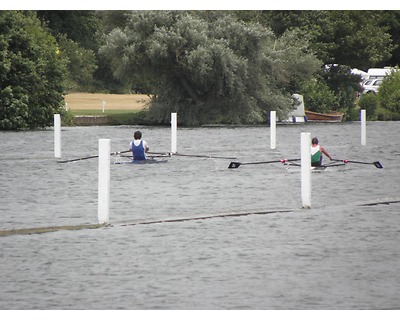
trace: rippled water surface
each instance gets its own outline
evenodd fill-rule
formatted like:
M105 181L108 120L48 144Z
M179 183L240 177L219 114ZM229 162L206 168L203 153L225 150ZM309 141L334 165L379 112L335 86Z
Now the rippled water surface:
M240 162L266 161L300 157L300 132L310 132L336 158L371 162L379 160L385 169L378 169L372 164L351 164L312 174L312 209L302 209L300 171L297 167L286 168L280 163L242 166L237 169L227 169L231 160L173 156L165 163L141 165L111 165L111 194L110 227L97 229L65 230L41 234L22 234L0 237L0 309L399 309L400 283L400 122L372 122L367 124L367 146L360 146L360 123L338 124L314 124L284 125L277 127L277 148L271 151L269 127L255 127L178 129L178 153L234 157ZM91 224L97 224L97 198L98 162L97 158L62 164L53 157L53 130L29 132L0 132L0 230ZM62 159L68 159L98 154L98 139L110 138L112 151L127 150L134 130L141 130L152 151L170 151L170 129L157 127L73 127L62 129ZM191 219L200 216L220 215L226 215L208 219ZM137 224L174 219L184 221ZM235 213L254 213L246 215L231 215Z

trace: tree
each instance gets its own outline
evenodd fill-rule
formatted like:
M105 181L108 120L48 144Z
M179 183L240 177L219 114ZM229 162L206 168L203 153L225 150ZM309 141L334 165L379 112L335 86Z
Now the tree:
M315 52L318 58L326 64L336 64L345 65L354 68L358 68L363 70L383 64L390 59L394 47L389 28L382 12L378 11L339 10L325 11L292 11L263 11L262 14L258 14L258 20L265 25L270 26L277 35L283 34L286 30L295 29L300 29L311 37L311 47ZM393 17L392 30L399 30L395 21L397 16Z
M300 91L304 98L304 103L308 111L323 113L328 113L332 111L332 106L336 104L336 99L334 93L328 86L325 81L323 81L322 77L316 77L305 83L301 91Z
M391 73L387 76L384 79L379 87L378 97L381 107L389 111L389 113L400 115L400 72L398 68L393 68Z
M11 130L28 128L32 129L51 125L53 120L53 113L62 113L64 86L65 62L60 58L56 40L42 26L33 12L1 11L0 16L0 123L0 129L6 129Z
M75 42L64 35L59 35L58 43L61 57L64 58L67 63L68 73L66 86L68 91L90 91L94 90L95 84L93 77L94 72L97 68L97 63L95 53L91 50L85 49L81 47Z
M73 41L83 48L87 50L97 51L100 45L100 37L97 32L101 30L102 24L100 17L97 15L95 11L79 10L53 10L49 11L45 10L36 11L38 18L47 25L52 34L57 40L59 36L63 36Z
M43 10L36 12L41 21L47 26L52 34L57 40L61 56L67 61L67 87L68 91L95 91L99 85L100 79L95 79L96 73L99 63L96 55L100 46L101 42L102 21L95 11L54 10L50 11Z
M145 11L131 13L128 23L124 29L116 28L107 36L106 45L101 48L101 53L110 59L118 80L136 84L138 77L147 82L154 96L150 110L151 117L161 123L168 123L171 112L179 112L180 123L188 125L196 125L207 122L247 123L263 121L270 110L276 110L279 116L287 112L291 105L291 95L283 89L290 82L296 83L291 59L295 56L308 64L303 76L306 80L319 64L314 56L295 45L290 39L300 40L296 36L276 39L270 30L259 25L236 20L235 16L224 12L189 12Z
M390 10L388 11L378 11L378 13L381 17L379 24L382 27L387 29L387 31L391 36L392 41L393 45L393 50L390 59L385 61L379 65L374 66L379 67L390 66L394 67L400 65L400 44L399 46L400 40L400 10Z

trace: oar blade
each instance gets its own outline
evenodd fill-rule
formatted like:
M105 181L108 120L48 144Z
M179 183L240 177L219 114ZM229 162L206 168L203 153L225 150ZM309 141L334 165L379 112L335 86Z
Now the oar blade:
M229 169L233 169L238 168L241 164L242 163L236 162L231 162L228 167Z
M378 161L372 163L374 164L376 168L382 169L383 168L382 164Z

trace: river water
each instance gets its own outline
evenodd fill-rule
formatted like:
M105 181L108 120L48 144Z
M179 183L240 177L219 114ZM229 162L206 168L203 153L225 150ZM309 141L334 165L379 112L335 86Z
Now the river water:
M360 123L337 124L308 124L277 125L277 148L271 151L269 127L201 128L178 128L178 152L185 154L236 157L239 162L278 160L284 158L299 158L301 132L310 132L336 158L371 162L379 160L385 168L379 169L371 164L351 164L312 174L311 209L302 209L300 171L295 167L286 168L282 164L244 165L237 169L227 169L231 160L176 156L169 158L167 163L139 165L111 165L111 194L110 227L94 229L66 230L40 234L20 234L0 237L0 309L118 309L207 310L370 309L400 309L400 122L368 122L367 127L367 146L361 146ZM97 224L97 196L98 162L97 158L68 163L58 163L53 150L54 135L51 128L43 131L23 132L0 132L1 149L0 162L0 230L91 224ZM62 129L62 159L68 159L98 154L98 139L111 139L111 151L127 150L135 129L141 130L152 151L161 152L170 150L170 127L71 127ZM199 216L216 217L207 219L194 219ZM174 219L182 221L161 222Z

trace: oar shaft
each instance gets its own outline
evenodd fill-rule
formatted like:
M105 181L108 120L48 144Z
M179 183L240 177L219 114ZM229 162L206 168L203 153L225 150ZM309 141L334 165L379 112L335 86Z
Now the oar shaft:
M146 154L157 155L161 155L165 156L166 155L171 155L171 153L169 152L146 152Z
M344 159L342 160L337 159L333 159L333 161L340 161L346 163L351 163L366 164L375 164L372 162L367 162L357 161Z
M224 159L236 159L236 157L224 157L220 156L202 155L186 154L176 153L172 153L173 156L183 156L190 157L207 158Z
M360 161L348 160L347 159L343 160L333 159L335 161L340 161L346 164L347 163L353 163L360 164L373 165L378 168L382 169L383 168L382 164L378 161L372 162L364 162Z
M58 163L65 163L78 161L83 160L94 158L96 158L99 156L97 155L92 155L94 156L89 156L78 158L73 159L63 160L58 161Z
M298 161L301 159L279 159L281 160L264 161L260 162L256 162L242 163L242 165L246 165L261 164L277 163L281 162L279 163L284 163L294 161Z
M372 162L365 162L357 161L353 161L347 160L349 161L345 161L349 163L366 164L375 164Z
M78 161L83 160L95 158L99 157L99 155L93 155L89 156L83 157L73 159L65 160L58 161L58 163L65 163ZM110 153L110 155L116 155L118 154L130 152L132 150L127 150L123 151L119 151Z
M301 159L282 159L278 160L267 161L255 162L242 163L238 162L231 162L229 166L227 167L230 169L235 169L242 165L253 165L262 164L281 163L285 163L294 161L298 161Z
M278 163L283 161L280 160L272 160L274 161L269 161L255 162L241 163L241 165L250 165L263 164Z

